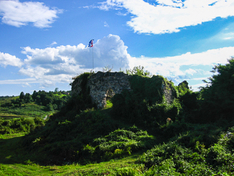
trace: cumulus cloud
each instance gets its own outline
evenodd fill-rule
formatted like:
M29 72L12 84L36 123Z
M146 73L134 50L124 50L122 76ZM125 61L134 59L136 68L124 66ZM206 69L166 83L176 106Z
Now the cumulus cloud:
M42 81L44 85L48 85L53 84L56 82L70 82L72 77L80 73L86 72L92 70L94 65L94 70L101 70L106 66L110 66L114 68L112 69L118 70L121 68L128 68L128 61L130 57L127 51L127 46L125 46L123 42L118 35L108 35L108 36L98 40L97 41L92 48L86 46L82 43L76 46L67 45L65 46L49 47L42 49L27 47L23 47L22 53L26 55L27 58L24 60L25 66L20 69L20 73L37 79Z
M23 64L20 59L15 56L13 56L7 53L4 53L0 52L0 65L5 66L9 65L12 66L21 67Z
M61 10L54 8L52 9L48 7L41 2L19 2L19 0L1 0L0 3L0 16L2 16L2 22L6 24L18 27L26 25L29 23L33 23L34 26L37 27L41 28L50 27L50 26L58 16L57 15L58 13L62 13L62 10Z
M109 35L100 40L98 40L93 49L94 54L94 58L97 58L97 66L100 67L104 67L108 65L113 67L115 70L121 68L127 68L128 66L128 60L130 57L130 56L127 51L127 49L128 47L124 45L124 43L120 38L118 35Z
M209 50L201 53L193 53L195 54L187 53L178 56L159 58L150 58L142 56L140 58L132 57L130 58L129 63L130 68L140 65L146 67L144 68L152 73L150 74L158 74L168 78L172 80L177 84L185 79L190 80L199 80L199 77L203 77L202 80L206 75L206 78L211 76L210 72L215 65L220 64L226 64L229 59L234 56L234 47L226 47L222 48ZM201 66L206 66L210 68L209 70L201 69ZM187 69L182 69L183 66Z
M67 83L71 82L73 77L81 73L93 70L93 62L92 57L94 60L94 71L100 71L107 66L113 68L113 71L119 71L119 69L124 70L128 68L132 68L135 66L144 66L151 74L155 75L159 74L171 80L176 84L181 82L184 80L188 80L190 85L196 88L203 84L201 80L203 80L212 75L211 71L214 65L221 64L226 64L228 59L234 56L234 47L227 47L216 49L214 49L199 53L186 53L181 55L170 57L155 58L142 56L140 57L132 57L127 51L127 47L119 36L111 34L94 42L94 46L91 48L84 44L80 44L72 46L71 45L42 48L43 49L27 47L22 49L22 53L26 55L26 58L23 63L17 58L8 54L0 53L0 63L3 65L11 65L20 67L20 73L28 76L32 78L25 81L29 85L36 82L41 84L44 87L56 84L54 83Z
M113 68L113 71L124 70L128 68L132 68L135 66L144 66L146 70L150 71L150 73L154 75L158 74L168 78L177 84L178 83L184 80L193 81L200 85L202 81L199 79L212 76L210 72L215 64L226 64L228 59L234 56L234 47L227 47L209 50L201 53L191 53L189 52L178 56L158 58L151 58L143 56L139 57L131 57L127 51L127 47L119 36L111 34L94 42L94 47L91 48L84 44L80 44L72 46L70 45L53 47L49 47L41 49L28 47L23 48L22 52L27 57L24 61L24 66L20 68L20 73L36 79L44 86L46 86L60 82L72 82L71 78L81 73L93 70L93 59L94 61L94 70L97 71L103 70L103 68L107 66Z
M142 0L108 0L100 4L99 9L104 10L108 10L113 8L118 10L122 8L126 9L132 15L131 20L126 23L133 28L135 32L144 33L152 33L157 34L179 32L182 27L191 26L201 24L201 23L211 21L218 17L225 18L230 16L234 16L234 4L233 0L184 0L186 1L178 0L156 0L156 4L150 4Z

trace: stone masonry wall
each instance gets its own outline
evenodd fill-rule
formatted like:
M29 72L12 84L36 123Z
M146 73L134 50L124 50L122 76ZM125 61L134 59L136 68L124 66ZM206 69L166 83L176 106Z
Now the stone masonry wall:
M175 97L176 92L175 91L171 85L172 84L165 83L165 81L162 85L162 91L165 97L167 103L169 104L173 103L173 101Z
M108 98L112 98L115 94L119 94L125 89L129 90L131 89L129 80L129 76L121 72L108 72L102 73L104 72L99 72L97 73L92 75L89 79L87 85L90 89L90 94L92 98L92 100L96 103L98 108L103 108L106 104L106 100L108 100Z
M122 72L97 72L96 74L92 74L87 80L86 89L89 89L89 93L92 99L93 103L95 103L99 109L101 109L105 107L106 103L107 100L111 98L116 94L120 94L123 90L131 90L131 87L129 79L131 76L127 75ZM172 103L174 98L173 95L173 90L171 86L164 82L163 84L162 82L162 92L164 95L167 102L168 103ZM82 89L82 76L81 78L77 77L74 81L71 85L72 85L72 92L73 94L77 94L81 93Z

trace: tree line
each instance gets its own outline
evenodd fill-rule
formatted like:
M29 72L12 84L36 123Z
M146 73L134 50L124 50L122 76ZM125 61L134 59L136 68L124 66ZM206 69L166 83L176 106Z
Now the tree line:
M62 108L67 100L68 100L70 96L70 92L68 91L58 91L56 88L55 91L51 91L47 92L43 90L36 91L34 90L33 94L21 92L19 96L15 98L12 98L10 102L5 102L7 103L0 105L3 107L19 107L23 106L27 103L31 103L33 102L39 105L45 106L45 110L51 111L54 110L58 110Z

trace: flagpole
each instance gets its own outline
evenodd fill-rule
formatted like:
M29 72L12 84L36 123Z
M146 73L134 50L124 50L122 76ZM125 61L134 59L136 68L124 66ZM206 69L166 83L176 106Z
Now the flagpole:
M93 46L92 48L92 54L93 66L93 71L94 69L94 64L93 51Z
M93 71L94 69L94 64L93 51L93 40L95 39L91 39L89 43L88 47L92 47L92 59Z

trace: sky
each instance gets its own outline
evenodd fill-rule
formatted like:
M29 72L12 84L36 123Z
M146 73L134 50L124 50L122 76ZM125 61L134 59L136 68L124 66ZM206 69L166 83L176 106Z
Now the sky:
M35 90L53 91L57 88L66 91L71 89L72 78L85 72L97 72L109 67L113 71L123 71L138 66L142 66L153 75L161 75L177 85L185 79L193 91L198 91L200 86L205 86L204 80L208 80L212 75L211 71L214 66L220 64L225 65L234 55L234 0L84 0L71 0L67 1L61 0L0 0L0 96L17 96L22 92L31 94ZM88 47L89 41L94 38L93 47Z

